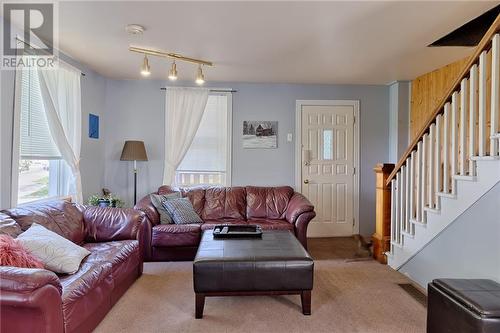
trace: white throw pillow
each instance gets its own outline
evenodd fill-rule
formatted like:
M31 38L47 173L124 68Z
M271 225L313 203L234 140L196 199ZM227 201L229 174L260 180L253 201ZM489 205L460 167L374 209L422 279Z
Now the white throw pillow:
M17 237L22 244L27 249L44 264L45 268L56 273L63 273L72 274L78 271L81 261L91 253L84 248L51 231L40 225L33 223L29 229Z

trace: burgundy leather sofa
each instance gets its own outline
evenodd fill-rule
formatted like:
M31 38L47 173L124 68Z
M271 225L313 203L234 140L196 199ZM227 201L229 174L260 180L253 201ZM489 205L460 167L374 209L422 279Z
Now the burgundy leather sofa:
M145 244L149 244L151 227L148 220L142 212L131 209L84 207L65 201L52 201L50 202L25 205L0 212L0 233L10 234L14 237L35 222L88 249L91 253L82 263L78 272L70 275L58 275L45 269L29 269L4 266L0 267L0 332L48 332L52 333L69 332L89 332L94 329L120 297L142 273Z
M288 186L278 187L256 187L252 186L240 187L173 188L169 186L161 186L156 193L165 194L180 191L183 197L188 197L199 215L204 220L203 224L188 224L184 225L168 224L160 224L159 215L148 195L141 199L134 208L144 212L147 216L152 226L150 245L145 247L145 261L193 260L195 256L203 230L211 229L217 224L258 224L265 230L290 230L307 250L307 240L306 236L308 223L315 217L314 207L305 197Z

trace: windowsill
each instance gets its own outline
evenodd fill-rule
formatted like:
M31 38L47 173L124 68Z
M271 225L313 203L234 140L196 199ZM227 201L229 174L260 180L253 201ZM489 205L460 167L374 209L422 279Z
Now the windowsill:
M53 197L40 199L24 202L20 204L17 205L20 206L29 205L31 204L42 203L50 201L54 201L61 200L65 201L72 202L72 197L70 196L55 196L57 197Z

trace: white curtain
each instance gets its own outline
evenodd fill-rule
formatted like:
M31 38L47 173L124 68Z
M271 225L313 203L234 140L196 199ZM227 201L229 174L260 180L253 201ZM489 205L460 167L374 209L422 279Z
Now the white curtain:
M192 142L199 127L208 99L209 90L204 88L167 88L166 97L165 128L165 160L163 180L163 184L168 185L172 185L175 178L175 173L179 165L182 161Z
M56 146L67 164L71 170L71 174L69 181L64 182L65 186L63 193L71 195L77 203L83 203L81 178L79 165L80 161L81 137L81 123L82 119L81 110L81 72L74 68L60 61L57 69L38 69L41 93L50 132Z

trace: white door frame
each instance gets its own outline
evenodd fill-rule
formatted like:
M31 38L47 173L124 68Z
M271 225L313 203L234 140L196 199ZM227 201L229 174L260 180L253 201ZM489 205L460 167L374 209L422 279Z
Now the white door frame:
M296 100L296 109L295 134L296 138L295 143L295 191L300 192L302 184L301 183L301 175L302 167L301 163L302 155L301 139L302 127L301 129L302 122L301 111L303 106L307 105L314 106L352 106L354 110L354 140L353 144L354 150L354 187L353 210L354 217L353 234L359 234L359 207L360 165L360 134L359 130L360 116L360 104L359 100Z

